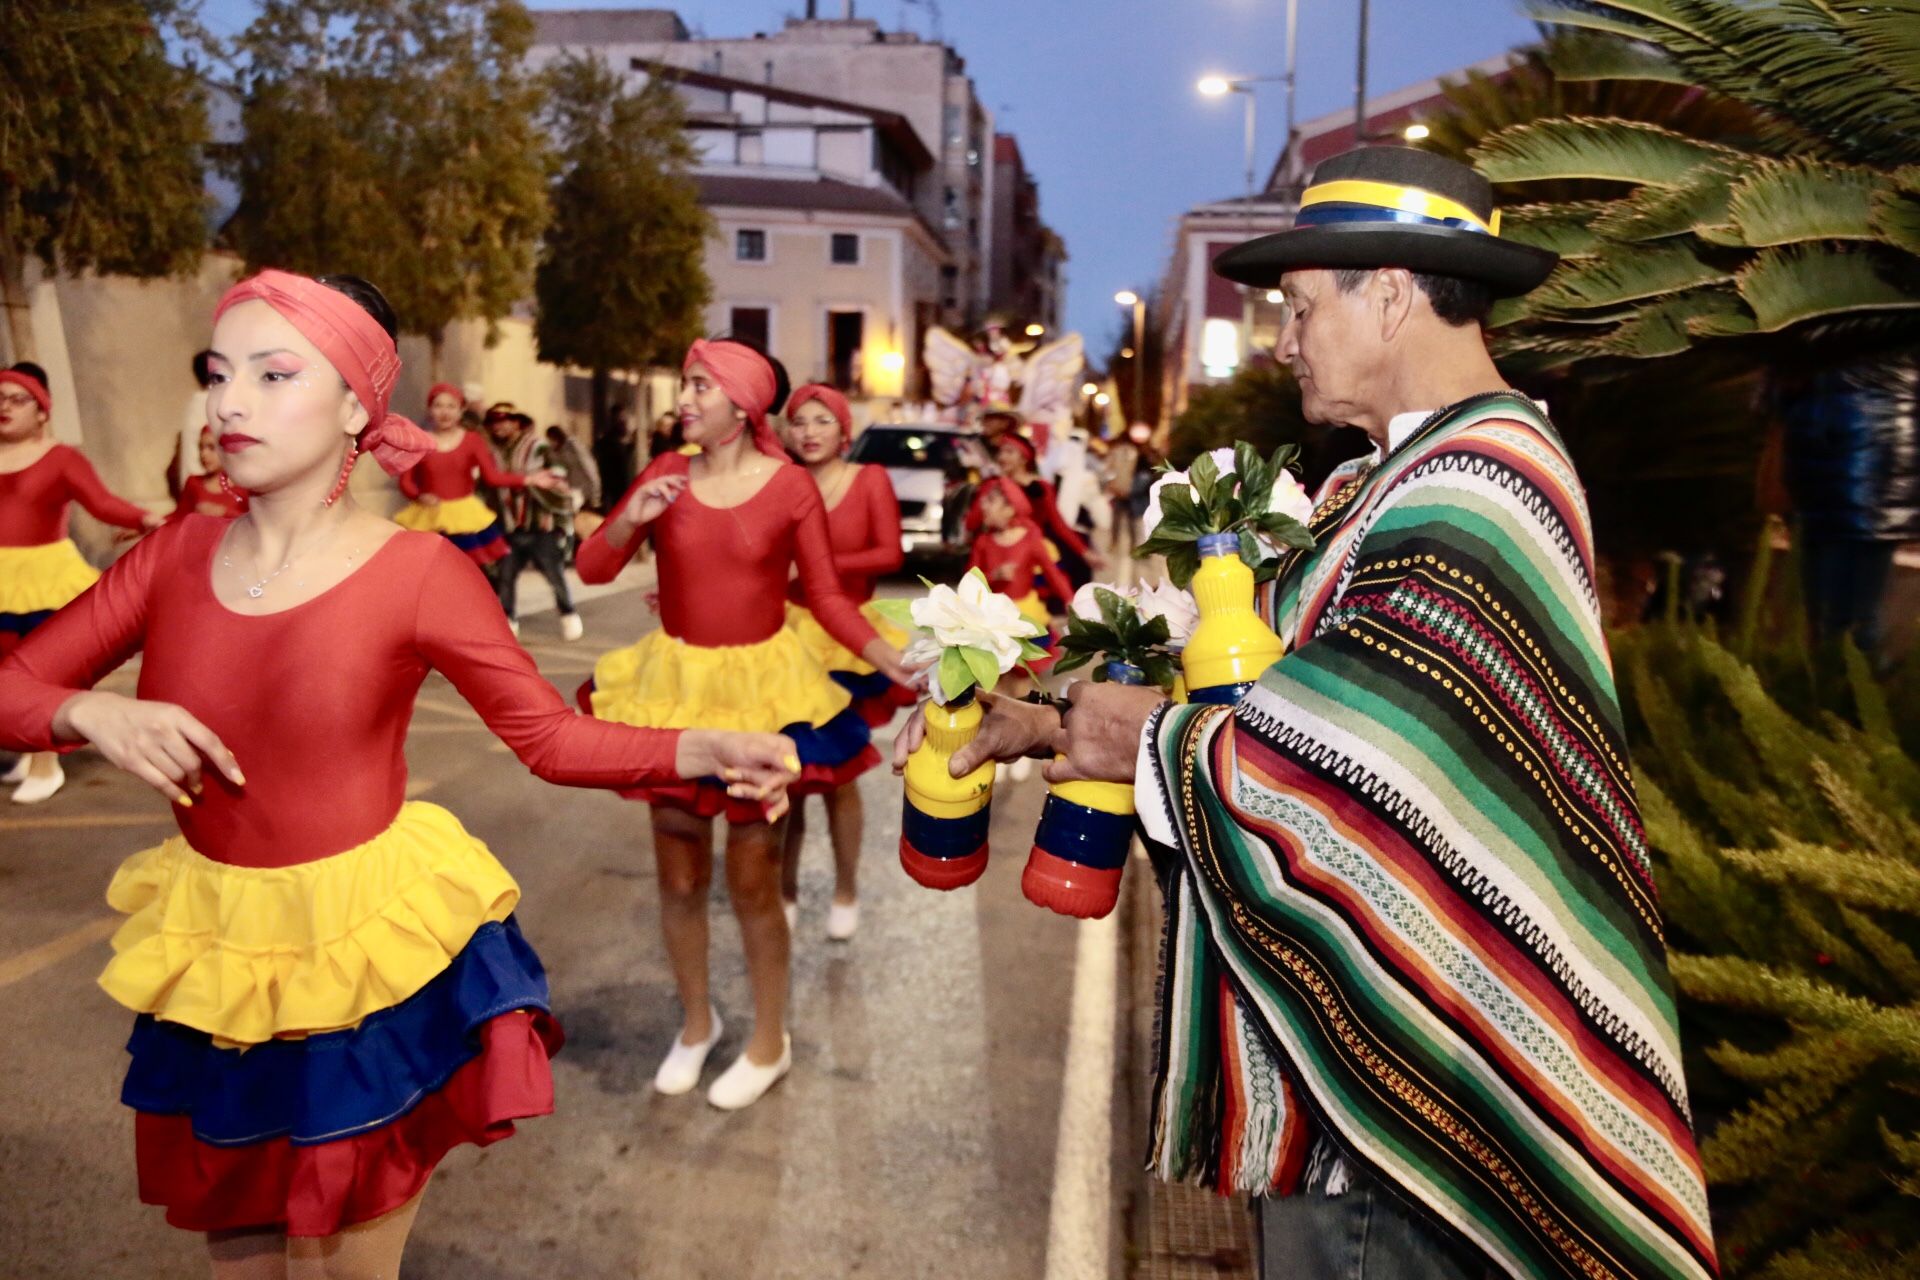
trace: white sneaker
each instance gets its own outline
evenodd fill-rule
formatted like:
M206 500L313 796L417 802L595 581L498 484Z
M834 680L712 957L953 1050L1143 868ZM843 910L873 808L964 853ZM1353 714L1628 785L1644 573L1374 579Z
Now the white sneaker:
M511 633L517 638L521 633L520 621L516 618L509 618L508 622Z
M679 1096L691 1091L698 1083L705 1061L722 1034L723 1024L717 1010L711 1010L711 1031L705 1042L694 1045L686 1044L681 1036L676 1036L673 1045L657 1070L653 1088L662 1095Z
M783 900L782 908L790 935L794 932L797 926L798 912L798 905L796 900Z
M846 941L852 938L857 930L859 918L859 906L858 902L843 905L835 900L830 906L827 928L827 935L830 940L839 941Z
M14 763L0 778L0 785L12 786L21 783L27 778L30 764L30 755L23 754L16 757Z
M740 1110L759 1100L770 1088L787 1074L791 1067L791 1036L783 1034L783 1044L781 1056L776 1063L766 1066L753 1063L744 1052L709 1088L707 1099L714 1107L728 1111Z
M63 787L65 780L64 771L56 759L52 772L48 774L29 775L15 790L11 798L14 804L35 804L49 799Z
M568 642L580 640L584 633L584 626L583 621L578 613L562 613L560 617L560 632L563 640Z

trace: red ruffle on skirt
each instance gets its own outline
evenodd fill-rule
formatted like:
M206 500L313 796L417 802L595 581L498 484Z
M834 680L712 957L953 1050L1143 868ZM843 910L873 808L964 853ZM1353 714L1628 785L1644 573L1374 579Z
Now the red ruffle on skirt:
M765 810L759 802L737 799L728 795L723 784L704 781L676 781L624 789L619 792L622 797L654 805L682 810L704 818L724 816L730 824L740 825L767 820ZM835 765L804 763L799 780L788 787L790 798L830 793L851 782L882 762L879 753L870 743L851 759Z
M481 1028L483 1051L404 1116L376 1130L332 1142L296 1146L284 1138L236 1147L212 1146L193 1137L191 1116L136 1113L136 1151L140 1200L165 1207L169 1224L196 1232L277 1226L293 1236L326 1236L393 1211L418 1194L445 1153L464 1142L485 1146L513 1134L518 1119L550 1114L555 1106L549 1060L563 1040L557 1021L539 1011L517 1010L492 1019Z

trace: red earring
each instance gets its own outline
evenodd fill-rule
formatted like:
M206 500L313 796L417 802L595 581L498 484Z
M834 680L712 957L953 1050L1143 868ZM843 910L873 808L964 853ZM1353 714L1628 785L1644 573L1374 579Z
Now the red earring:
M357 440L351 444L346 455L336 484L323 502L324 507L331 508L347 489L352 471L359 455L359 448Z

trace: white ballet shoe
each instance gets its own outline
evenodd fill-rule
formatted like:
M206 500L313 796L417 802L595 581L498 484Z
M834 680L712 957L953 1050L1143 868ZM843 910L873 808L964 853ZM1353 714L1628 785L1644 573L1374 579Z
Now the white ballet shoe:
M668 1096L679 1096L691 1091L698 1083L706 1060L722 1034L723 1024L717 1010L710 1009L711 1027L709 1036L699 1044L689 1045L678 1035L658 1069L653 1083L655 1091Z
M22 782L27 778L30 762L30 757L24 754L16 757L13 764L0 778L0 785L13 786Z
M562 613L560 617L560 631L562 639L569 642L581 639L584 633L584 626L582 618L576 613Z
M791 1067L791 1037L783 1034L782 1056L774 1064L763 1066L753 1063L744 1052L729 1068L719 1076L708 1090L707 1101L720 1110L733 1111L743 1109L760 1099L770 1088L787 1074Z
M30 774L15 790L11 798L13 803L26 805L40 803L50 798L62 788L66 779L63 770L56 759L51 774Z
M794 932L797 926L798 914L798 904L796 900L783 900L782 909L790 935Z
M519 637L521 633L520 621L516 618L508 618L508 624L511 632L515 637Z
M856 934L859 920L859 903L842 904L836 901L830 905L827 927L827 936L832 941L848 941Z

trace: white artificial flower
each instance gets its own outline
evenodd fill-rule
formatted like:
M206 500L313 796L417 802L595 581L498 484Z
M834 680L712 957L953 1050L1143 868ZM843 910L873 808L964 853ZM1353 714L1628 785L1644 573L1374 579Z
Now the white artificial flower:
M1311 518L1313 501L1291 471L1283 469L1276 478L1271 490L1268 511L1285 513L1304 525ZM1169 484L1192 485L1187 472L1169 471L1152 485L1147 509L1142 518L1142 541L1151 538L1162 518L1160 503L1160 489ZM1209 453L1222 477L1235 473L1236 462L1234 449L1222 446ZM1283 549L1261 534L1260 541L1270 556L1278 556Z
M1276 479L1272 491L1268 511L1284 513L1304 525L1309 522L1314 508L1313 500L1291 471L1283 470Z
M1124 588L1111 584L1090 582L1083 585L1075 592L1070 605L1070 612L1086 621L1094 623L1105 623L1095 591L1106 590L1126 601L1133 602L1136 593L1130 588Z
M1180 589L1169 580L1141 588L1135 602L1144 620L1150 621L1157 617L1166 619L1169 635L1168 646L1176 650L1184 648L1198 622L1197 604L1189 593Z
M992 591L984 575L976 569L964 576L957 589L939 584L910 606L914 623L930 632L940 648L970 646L992 653L1002 674L1013 668L1021 654L1020 639L1037 637L1040 629L1024 617L1010 598Z

